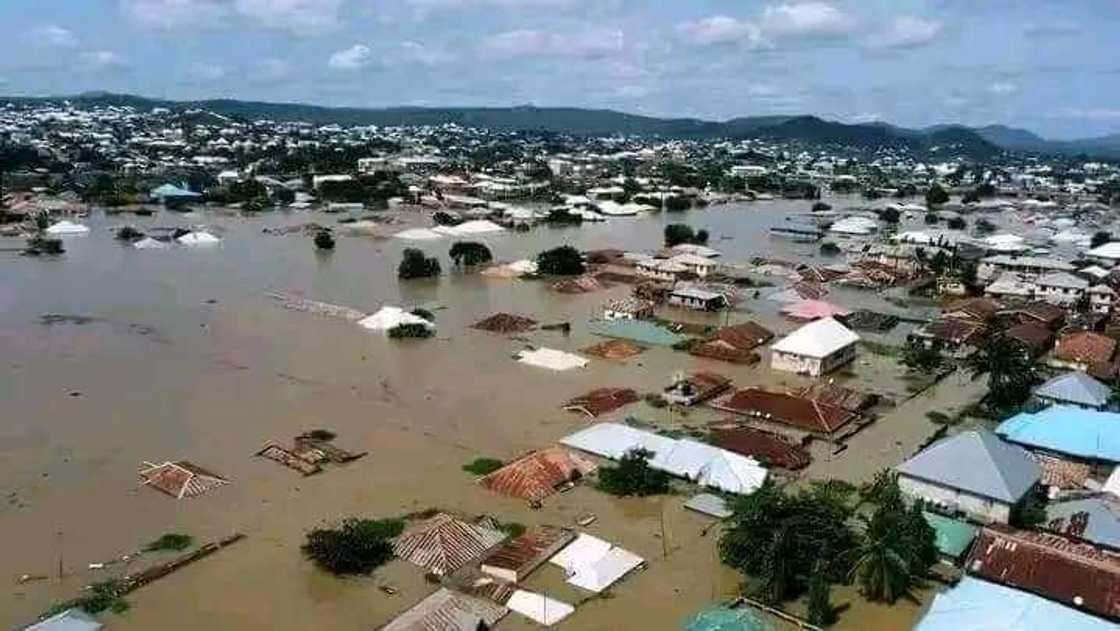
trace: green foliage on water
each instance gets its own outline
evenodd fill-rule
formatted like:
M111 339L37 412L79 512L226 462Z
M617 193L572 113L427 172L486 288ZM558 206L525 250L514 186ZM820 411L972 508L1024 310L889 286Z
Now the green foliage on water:
M193 538L189 535L178 533L168 533L149 543L144 547L144 551L148 552L165 551L179 551L184 550L193 544Z
M667 473L651 468L648 460L654 455L649 450L636 449L626 453L619 461L617 466L600 468L598 486L600 490L615 496L647 496L668 493L670 480Z
M334 527L322 527L309 532L301 549L304 555L322 569L334 575L359 575L368 574L393 558L391 540L403 532L405 523L402 519L363 519L351 517L344 520Z
M479 457L461 467L466 472L481 476L487 475L503 467L504 463L502 460L484 457Z

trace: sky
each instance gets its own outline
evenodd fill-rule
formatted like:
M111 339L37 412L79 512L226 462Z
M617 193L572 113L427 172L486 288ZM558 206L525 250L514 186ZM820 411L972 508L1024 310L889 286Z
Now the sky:
M0 22L6 26L0 48L0 95L66 95L101 90L175 99L230 98L352 106L567 106L605 108L650 115L718 120L761 114L810 114L847 122L883 121L913 127L942 123L977 125L999 123L1024 127L1053 139L1120 133L1120 0L762 0L96 0L1 0Z

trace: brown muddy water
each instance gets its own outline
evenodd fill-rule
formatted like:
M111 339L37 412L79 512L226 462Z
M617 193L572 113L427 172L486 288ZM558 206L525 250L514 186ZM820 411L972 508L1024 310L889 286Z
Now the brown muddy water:
M394 272L403 247L419 247L445 259L451 240L418 243L342 235L333 254L318 254L307 237L263 235L263 228L334 220L322 215L275 213L248 218L210 212L109 217L95 211L88 235L66 239L67 254L54 260L3 255L0 288L0 563L0 626L26 623L48 607L126 569L123 563L92 571L88 565L116 559L166 532L186 532L202 543L238 531L248 539L130 595L131 611L104 617L111 629L375 629L434 589L417 568L395 560L370 578L339 580L319 572L301 558L298 546L309 528L347 515L386 517L434 507L531 524L573 525L577 516L592 511L599 519L587 530L645 556L649 567L612 588L611 597L586 601L561 629L677 629L690 613L735 592L739 578L718 563L710 521L681 509L685 496L619 501L585 487L550 499L540 511L481 489L459 467L479 455L509 459L585 426L583 418L557 409L563 400L602 385L658 389L677 371L704 368L724 372L742 386L772 380L764 368L740 368L655 348L624 364L594 360L587 369L560 373L523 366L510 358L526 342L467 329L468 325L496 311L521 313L545 322L572 321L572 335L537 331L526 335L532 344L574 351L599 340L587 333L586 320L607 297L626 295L627 286L580 296L554 294L543 283L447 273L438 281L398 283ZM611 223L484 237L500 260L515 260L564 242L583 248L657 248L665 224L682 220L709 230L726 261L746 261L751 255L811 256L817 246L770 240L766 228L809 203L776 201L649 217L612 219ZM436 308L438 338L401 344L345 321L284 310L265 294L280 290L371 312L385 304ZM307 478L253 455L267 439L282 440L312 428L331 428L341 447L370 453L365 459ZM136 483L139 462L189 459L234 481L203 497L177 501ZM113 228L126 222L143 227L206 224L224 239L219 247L139 251L113 241ZM777 307L752 300L730 322L756 316L783 333L794 326L773 316ZM529 586L575 600L552 567L532 578ZM917 611L899 608L877 618L876 628L907 628ZM708 412L674 420L641 404L628 411L642 417L681 424L712 419ZM89 321L41 323L45 313L85 315ZM525 630L534 625L513 613L500 626ZM876 297L863 293L835 299L845 304ZM48 577L19 585L21 574ZM382 584L398 588L392 597L377 589ZM18 246L19 240L0 239L0 246Z

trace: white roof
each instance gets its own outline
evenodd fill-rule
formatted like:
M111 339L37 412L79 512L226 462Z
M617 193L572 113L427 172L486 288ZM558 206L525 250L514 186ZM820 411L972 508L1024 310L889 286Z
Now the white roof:
M1088 251L1087 254L1094 257L1109 259L1120 259L1120 242L1109 242Z
M188 233L178 237L177 242L181 244L190 246L207 245L212 245L220 243L220 239L212 234L204 231L197 231Z
M558 442L590 453L611 459L619 459L628 452L640 448L659 454L659 458L665 458L674 447L676 441L650 432L615 423L600 423L563 438Z
M45 229L47 234L58 235L85 234L89 232L89 228L83 225L74 223L66 220L62 220Z
M552 558L550 562L564 569L569 584L598 594L644 562L643 558L631 552L581 532L576 539Z
M387 331L403 324L421 324L432 328L431 323L423 318L395 306L384 306L377 312L359 321L358 324L366 329L382 331Z
M471 220L455 226L439 226L433 229L434 232L454 236L462 236L503 232L505 229L493 222L488 220Z
M859 341L859 336L841 324L832 317L814 321L801 327L774 344L771 348L775 351L817 358L826 357L841 349Z
M408 240L418 240L422 241L431 240L438 240L443 238L442 234L433 230L425 228L415 228L404 230L393 235L396 238Z
M150 237L145 237L137 241L133 245L134 248L143 250L148 249L164 249L170 246L166 243Z
M516 589L505 606L511 610L527 617L539 624L546 626L550 626L564 619L573 613L576 609L571 605L540 594L520 589Z
M712 248L702 245L696 244L684 243L673 246L672 250L676 252L693 254L703 257L712 258L720 256L721 252Z
M550 348L541 348L534 350L530 350L518 352L518 361L530 365L559 371L585 367L590 362L581 356Z

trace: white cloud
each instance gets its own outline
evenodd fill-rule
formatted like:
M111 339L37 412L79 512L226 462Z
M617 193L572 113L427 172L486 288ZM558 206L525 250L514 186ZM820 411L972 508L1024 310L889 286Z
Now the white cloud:
M100 70L107 69L117 69L125 67L125 61L116 52L105 50L83 52L79 60L87 67Z
M264 27L287 31L297 35L311 35L334 29L338 24L338 14L344 0L120 0L120 7L125 16L138 25L151 28L169 29L193 26L217 24L234 17L247 19Z
M1064 111L1065 117L1095 120L1115 120L1120 119L1120 109L1112 108L1066 108Z
M856 124L864 124L876 122L883 120L882 114L878 112L862 112L853 115L849 118L849 122Z
M361 68L367 65L372 61L373 55L372 51L368 46L360 44L356 44L348 48L335 52L329 59L328 64L331 68L343 70L353 70Z
M69 30L60 26L52 24L39 26L31 32L32 40L41 45L62 48L73 48L77 46L79 42L76 36Z
M276 58L265 58L254 63L250 69L249 80L255 83L274 83L286 79L289 74L289 66L286 61Z
M800 2L785 3L766 7L762 16L762 30L766 35L797 37L826 36L838 36L850 33L855 25L854 19L830 3L811 0Z
M192 67L189 72L192 77L200 81L217 81L224 78L227 74L225 68L219 65L209 64L199 64Z
M400 58L404 61L417 63L429 66L435 66L451 62L454 58L452 54L441 48L428 46L416 41L407 40L398 45Z
M755 24L724 15L717 15L682 24L677 27L678 32L688 41L697 45L707 45L742 42L752 46L759 46L762 42L762 33L760 28Z
M775 86L768 84L752 84L747 89L748 96L759 97L775 97L780 95L781 91Z
M1009 95L1018 92L1019 88L1017 85L1009 82L994 82L988 88L991 93L999 95Z
M536 30L515 30L494 35L483 41L481 51L485 57L502 59L526 56L587 58L599 58L622 51L625 37L621 31L581 31L577 33L555 33Z
M868 40L868 45L873 48L889 49L894 48L916 48L933 42L941 34L943 26L940 22L912 16L901 16L894 19L883 32L873 36Z

